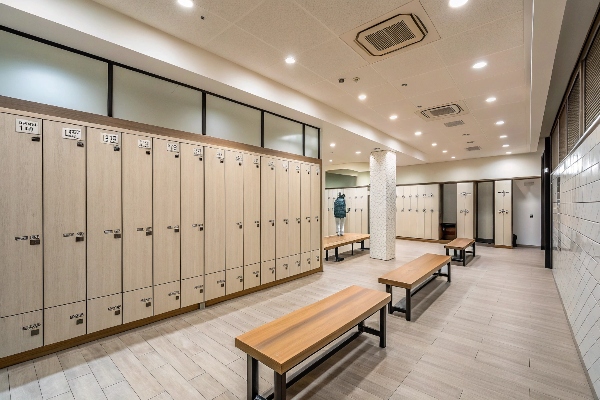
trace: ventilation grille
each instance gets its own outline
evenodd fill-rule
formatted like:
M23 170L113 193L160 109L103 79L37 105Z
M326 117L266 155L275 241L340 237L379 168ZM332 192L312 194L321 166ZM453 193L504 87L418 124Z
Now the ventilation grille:
M421 111L417 111L416 114L420 116L423 119L428 121L446 118L466 114L468 113L466 106L463 105L462 102L457 102L455 103L447 104L429 108ZM459 120L447 123L446 126L456 126L464 124L464 122Z
M580 101L579 96L580 90L579 86L580 80L579 74L575 80L567 101L567 152L572 150L579 139L580 131L580 119L579 121Z
M585 128L588 129L600 114L600 37L597 35L593 42L586 59L585 64Z
M361 31L356 35L355 42L358 44L372 56L382 56L401 49L424 40L428 32L421 20L415 14L399 14Z
M408 27L404 20L397 23L365 36L365 39L374 47L379 51L383 51L402 43L411 40L415 38L415 36Z
M445 123L444 124L445 126L449 128L462 125L466 124L461 120L456 120L458 121L453 121Z
M481 150L481 147L479 146L470 146L472 147L467 147L466 150L469 151L477 151Z

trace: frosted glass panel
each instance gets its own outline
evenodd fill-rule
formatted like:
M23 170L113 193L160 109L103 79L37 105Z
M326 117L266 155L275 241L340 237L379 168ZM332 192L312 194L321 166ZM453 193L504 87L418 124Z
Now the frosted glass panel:
M198 91L119 67L114 67L113 106L113 117L174 129L202 134L202 93Z
M206 102L206 134L212 136L241 143L257 146L261 147L261 111L232 102L215 96L207 95Z
M0 95L83 111L103 115L107 115L108 68L106 63L6 32L0 31Z
M319 140L318 129L307 126L305 128L305 156L315 158L319 158L318 152L319 144Z
M291 153L301 155L303 154L302 143L302 124L297 123L271 114L265 113L264 116L264 147L267 148Z

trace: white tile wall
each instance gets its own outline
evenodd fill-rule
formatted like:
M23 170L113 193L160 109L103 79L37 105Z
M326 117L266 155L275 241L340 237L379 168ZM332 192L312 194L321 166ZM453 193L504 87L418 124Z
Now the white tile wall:
M373 151L370 157L370 252L371 258L383 260L390 260L395 258L396 232L396 153L389 151Z
M597 129L570 155L559 165L552 175L553 215L553 273L578 345L596 393L600 393L600 232L600 129Z

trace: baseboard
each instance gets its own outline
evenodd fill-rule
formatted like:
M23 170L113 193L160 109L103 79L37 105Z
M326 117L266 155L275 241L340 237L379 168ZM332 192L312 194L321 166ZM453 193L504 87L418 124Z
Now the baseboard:
M498 245L494 245L495 248L513 249L513 247L512 246Z
M411 241L416 241L430 243L447 243L451 241L447 240L449 241L440 240L428 239L414 238L397 236L396 239L406 240Z

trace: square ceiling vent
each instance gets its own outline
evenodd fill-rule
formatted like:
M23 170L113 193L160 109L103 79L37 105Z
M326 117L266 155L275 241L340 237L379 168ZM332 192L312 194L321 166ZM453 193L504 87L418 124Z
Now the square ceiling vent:
M449 103L428 108L421 110L416 111L416 114L423 119L427 121L433 121L453 117L460 116L470 113L463 101L457 101L455 102ZM451 126L462 125L459 123L455 125L445 125L451 128Z

